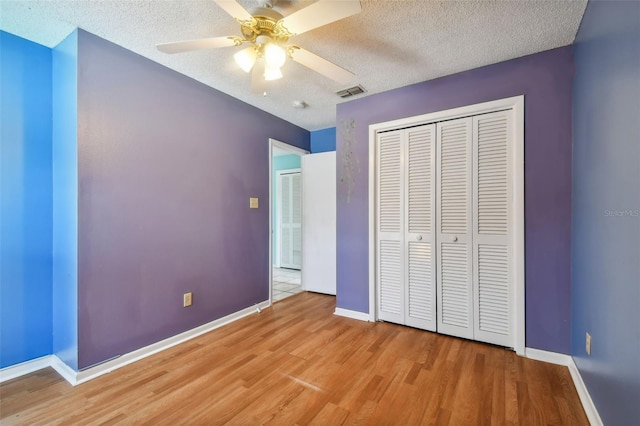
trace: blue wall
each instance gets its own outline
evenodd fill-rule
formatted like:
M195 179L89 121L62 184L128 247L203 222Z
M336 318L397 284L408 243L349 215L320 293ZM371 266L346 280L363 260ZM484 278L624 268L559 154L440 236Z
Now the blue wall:
M574 82L573 115L574 144L573 149L572 310L572 354L603 422L608 425L636 425L640 420L640 113L640 2L589 2L577 37L574 52L576 71ZM585 349L585 332L592 334L592 354L588 356Z
M280 170L295 169L300 168L301 164L301 156L293 154L292 155L288 155L273 157L272 162L273 175L272 178L272 227L273 231L272 246L272 259L274 266L278 258L277 254L279 249L279 236L277 233L277 174L276 172Z
M52 241L51 235L52 193L51 148L51 50L7 33L0 32L0 90L1 94L0 141L0 204L1 208L0 235L0 368L30 360L51 353L52 343L51 333L52 265L51 259Z
M248 197L255 196L265 200L268 192L267 140L272 136L309 150L309 132L78 29L52 50L7 34L2 34L2 241L0 311L0 368L52 353L76 370L155 342L267 299L268 257L263 248L268 242L268 203L253 211L248 208ZM195 291L194 308L182 310L182 292Z
M77 72L78 32L75 31L53 49L53 131L52 135L53 145L53 182L54 186L53 209L53 351L61 360L74 369L78 369L78 325L77 280L78 236L77 226L78 220L78 192L77 119L78 109Z
M310 137L311 153L318 153L323 152L336 151L336 127L324 129L311 132Z

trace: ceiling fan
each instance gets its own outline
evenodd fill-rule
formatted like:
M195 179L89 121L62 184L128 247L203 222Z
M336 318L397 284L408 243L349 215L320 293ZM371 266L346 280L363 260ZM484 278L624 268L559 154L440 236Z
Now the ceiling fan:
M259 93L266 93L264 86L266 81L275 80L282 77L281 69L288 57L297 62L343 85L354 78L354 74L313 53L294 44L287 44L291 37L359 13L361 9L360 0L320 0L285 17L271 8L276 0L262 0L261 6L249 12L235 0L212 0L239 23L242 36L225 36L158 44L157 48L161 51L169 54L204 49L239 46L245 43L250 45L234 54L235 62L246 72L252 72L252 91Z

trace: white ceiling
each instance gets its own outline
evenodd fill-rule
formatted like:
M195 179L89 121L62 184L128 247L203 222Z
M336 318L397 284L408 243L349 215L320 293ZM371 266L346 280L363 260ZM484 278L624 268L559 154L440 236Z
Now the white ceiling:
M297 36L291 41L355 73L357 78L346 88L360 83L371 94L554 48L572 44L588 0L504 1L361 0L362 13ZM250 76L239 69L233 60L234 47L168 55L155 50L156 43L215 36L240 35L239 25L211 0L20 0L0 0L0 29L49 47L55 46L75 28L79 27L248 103L309 130L315 130L335 126L335 105L343 101L334 93L344 87L290 60L283 67L284 78L274 82L267 98L250 92ZM311 4L312 0L282 0L274 7L285 15ZM305 109L294 109L291 103L303 99L309 106ZM258 5L256 0L239 0L248 10Z

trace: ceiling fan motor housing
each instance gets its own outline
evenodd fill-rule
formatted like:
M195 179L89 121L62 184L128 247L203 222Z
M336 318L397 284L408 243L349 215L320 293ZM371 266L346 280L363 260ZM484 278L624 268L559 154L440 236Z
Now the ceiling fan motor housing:
M240 21L241 27L241 31L246 41L253 43L260 43L257 39L261 36L269 37L271 41L278 43L286 43L292 35L288 30L278 23L284 16L271 8L257 8L251 11L253 19L249 21Z

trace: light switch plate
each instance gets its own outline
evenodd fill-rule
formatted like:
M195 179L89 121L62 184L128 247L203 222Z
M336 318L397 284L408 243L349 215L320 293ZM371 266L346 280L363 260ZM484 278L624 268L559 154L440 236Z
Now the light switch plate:
M259 206L259 199L257 198L251 197L250 200L250 208L255 209L257 209Z

